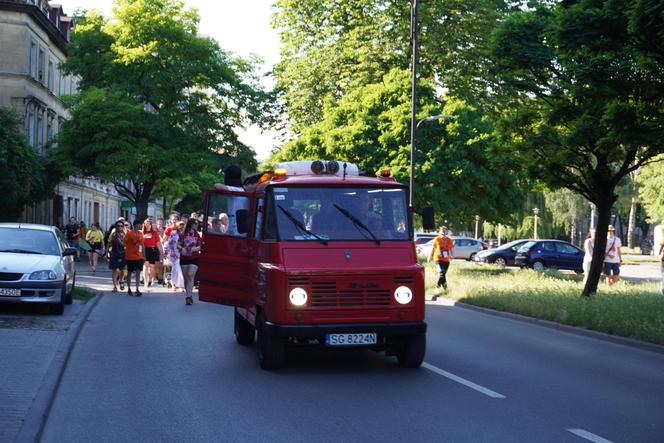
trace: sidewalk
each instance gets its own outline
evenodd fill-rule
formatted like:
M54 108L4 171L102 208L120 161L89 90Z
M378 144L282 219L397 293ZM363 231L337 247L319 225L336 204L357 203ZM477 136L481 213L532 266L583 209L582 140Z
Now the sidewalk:
M68 345L68 338L78 327L76 320L85 310L85 303L75 300L73 304L66 306L63 316L52 316L41 306L0 305L0 356L0 373L3 377L0 381L0 442L14 442L31 412L39 409L44 405L36 403L45 381L50 371L55 370L53 363ZM31 429L27 431L39 431Z

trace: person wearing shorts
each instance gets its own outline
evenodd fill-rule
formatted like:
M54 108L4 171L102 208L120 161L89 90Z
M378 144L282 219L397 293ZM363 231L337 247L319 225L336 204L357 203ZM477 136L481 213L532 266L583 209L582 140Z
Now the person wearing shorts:
M92 225L90 230L88 230L85 237L86 241L90 244L91 250L89 256L89 262L93 273L95 273L98 259L99 255L99 252L103 250L104 246L103 239L104 235L98 222Z
M132 296L133 295L140 296L142 295L139 289L140 279L140 274L143 268L144 263L143 242L143 235L141 231L142 224L140 220L135 220L133 224L133 229L126 234L125 239L125 256L127 264L127 279L128 295ZM135 274L135 285L136 289L135 293L132 293L131 288L131 280L132 274Z
M201 247L201 239L200 235L197 231L200 222L194 218L190 218L186 225L182 236L180 236L178 242L181 253L180 260L180 264L184 280L186 300L186 305L193 305L193 292L195 279L199 264L199 259Z
M611 286L619 281L620 270L620 266L622 263L622 259L620 249L622 247L620 238L615 235L615 228L609 224L606 248L606 252L604 260L604 273L607 279L607 285Z
M144 280L145 286L146 288L152 285L155 278L157 277L159 270L161 258L161 245L159 232L150 219L149 218L144 221L142 229L143 237L143 242L145 254L145 262L143 270Z

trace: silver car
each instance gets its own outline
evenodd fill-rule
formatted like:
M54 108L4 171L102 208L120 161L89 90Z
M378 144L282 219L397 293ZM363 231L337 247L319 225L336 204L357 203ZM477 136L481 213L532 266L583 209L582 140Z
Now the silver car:
M464 237L450 236L454 243L454 247L452 253L452 258L457 259L473 260L473 259L477 252L481 251L484 248L481 241L468 237ZM416 246L416 251L419 256L424 257L428 257L431 253L433 246L434 238L426 243Z
M61 315L64 311L64 304L71 304L75 283L75 268L74 259L77 249L68 247L61 233L57 228L45 225L14 223L0 223L0 303L35 303L51 305L51 313Z

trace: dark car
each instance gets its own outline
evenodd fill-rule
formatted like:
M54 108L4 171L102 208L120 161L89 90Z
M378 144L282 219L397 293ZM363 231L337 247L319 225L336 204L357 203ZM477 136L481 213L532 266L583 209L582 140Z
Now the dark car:
M490 263L502 266L512 266L515 264L514 260L518 250L521 246L530 241L526 239L521 239L510 242L493 249L489 249L478 252L474 257L474 262L485 263Z
M522 267L530 267L536 270L542 270L546 268L551 268L571 270L578 272L583 272L582 267L584 252L577 247L565 241L553 240L537 240L535 241L529 241L519 248L515 257L515 265Z

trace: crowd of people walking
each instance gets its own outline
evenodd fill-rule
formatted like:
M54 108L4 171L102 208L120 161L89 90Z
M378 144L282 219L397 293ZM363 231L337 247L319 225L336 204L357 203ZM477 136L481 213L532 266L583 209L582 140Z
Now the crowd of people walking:
M176 294L184 293L186 305L192 305L201 248L201 225L195 212L191 216L172 214L165 225L163 219L157 219L155 223L151 217L142 221L136 220L131 224L121 217L104 233L98 223L93 224L88 231L73 218L65 228L65 236L69 245L80 249L81 253L87 253L92 272L96 273L99 257L106 257L112 272L113 292L124 291L126 286L127 294L131 296L142 296L141 285L145 290L154 285L162 285L168 287Z

